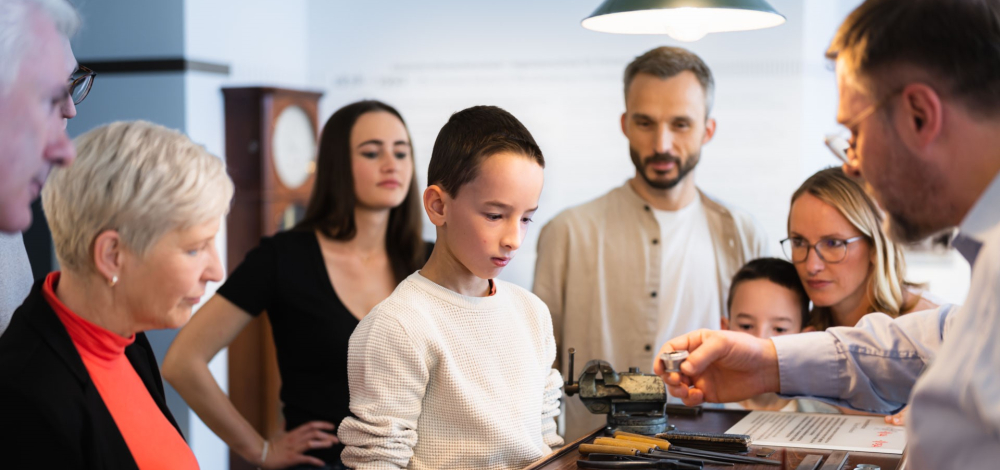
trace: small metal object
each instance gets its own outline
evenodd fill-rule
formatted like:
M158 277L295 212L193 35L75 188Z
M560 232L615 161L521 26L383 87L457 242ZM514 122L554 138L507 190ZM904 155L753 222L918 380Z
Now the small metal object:
M855 470L881 470L879 466L872 464L858 464L855 468Z
M772 460L747 456L711 451L707 451L687 448L671 445L666 454L678 454L686 456L690 458L704 458L726 462L765 465L781 466L781 462ZM659 455L662 451L650 451L648 455Z
M815 470L819 467L822 457L821 455L815 454L811 454L806 456L796 468L796 470Z
M668 372L680 372L679 368L681 363L689 356L688 351L674 351L661 354L660 358L664 365L664 370Z

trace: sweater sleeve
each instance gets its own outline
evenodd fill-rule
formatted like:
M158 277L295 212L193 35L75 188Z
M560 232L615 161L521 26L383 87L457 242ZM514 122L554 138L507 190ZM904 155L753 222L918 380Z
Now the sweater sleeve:
M429 376L428 369L423 356L407 333L397 320L379 312L378 307L364 319L350 339L348 355L348 379L350 391L350 410L354 416L346 418L340 425L338 437L346 447L340 457L347 467L358 470L371 469L404 469L413 455L413 448L417 442L417 424Z
M545 444L552 448L560 447L564 444L564 440L557 432L557 426L555 418L560 414L560 399L562 395L562 377L558 370L552 368L547 377L543 400L542 413L542 433Z
M546 379L543 395L541 429L544 443L551 448L561 447L564 443L563 438L558 434L557 425L555 418L561 413L561 403L563 379L559 369L549 369ZM538 309L541 313L541 334L544 335L545 357L543 364L551 364L556 356L556 344L545 303L536 300Z

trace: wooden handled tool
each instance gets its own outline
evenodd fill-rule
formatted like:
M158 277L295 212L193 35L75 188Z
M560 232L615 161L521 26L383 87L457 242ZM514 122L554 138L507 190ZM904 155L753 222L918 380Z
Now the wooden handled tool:
M655 445L661 450L669 450L671 443L664 439L655 438L621 431L615 431L614 433L615 439L619 439L629 441L640 442Z
M580 444L578 450L580 453L585 455L593 453L611 454L620 455L634 456L640 453L637 449L626 447L621 447L604 445L588 444Z
M630 448L638 450L643 453L647 453L651 450L660 450L657 445L648 443L614 438L601 437L594 440L594 444Z

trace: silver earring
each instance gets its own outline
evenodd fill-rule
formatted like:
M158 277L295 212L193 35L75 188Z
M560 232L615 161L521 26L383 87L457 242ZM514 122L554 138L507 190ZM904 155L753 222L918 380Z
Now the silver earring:
M113 275L110 281L109 280L109 285L110 287L114 287L117 283L118 282L118 278L117 275Z

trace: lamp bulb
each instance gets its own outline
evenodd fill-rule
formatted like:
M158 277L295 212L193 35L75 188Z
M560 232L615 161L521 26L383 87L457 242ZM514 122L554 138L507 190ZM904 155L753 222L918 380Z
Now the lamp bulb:
M696 21L686 21L672 24L666 26L666 34L672 38L684 42L693 42L701 39L706 36L707 32L706 28Z

